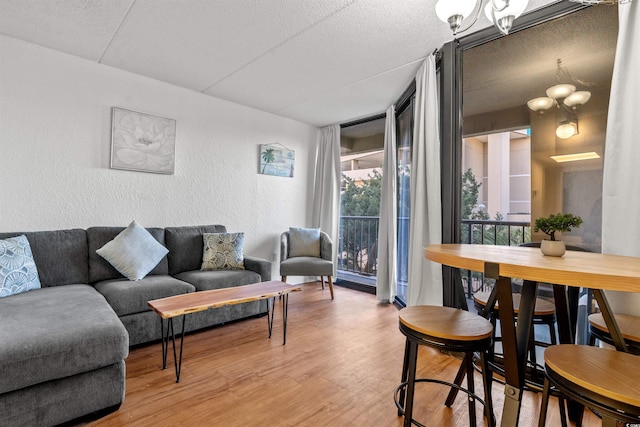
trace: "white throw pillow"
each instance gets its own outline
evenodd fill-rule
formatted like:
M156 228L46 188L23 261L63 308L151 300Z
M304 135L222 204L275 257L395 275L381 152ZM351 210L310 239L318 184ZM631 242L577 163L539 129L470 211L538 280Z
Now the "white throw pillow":
M130 280L135 281L140 280L146 276L162 259L170 251L161 244L144 228L133 221L130 225L112 240L95 252L109 262L113 267Z
M315 228L311 229L305 228L289 228L289 257L297 257L301 256L316 257L320 257L320 228Z
M237 233L203 233L203 240L204 245L203 252L203 261L201 266L201 270L225 270L244 269L243 244L244 234L241 232Z

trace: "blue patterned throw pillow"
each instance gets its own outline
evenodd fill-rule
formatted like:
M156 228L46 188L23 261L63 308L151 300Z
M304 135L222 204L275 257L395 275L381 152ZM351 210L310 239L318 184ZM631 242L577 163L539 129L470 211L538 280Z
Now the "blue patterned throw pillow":
M243 243L245 234L241 233L203 233L203 239L204 243L203 260L201 270L223 270L244 269Z
M41 288L37 270L29 243L25 235L0 240L0 297L5 297L17 294L31 290Z

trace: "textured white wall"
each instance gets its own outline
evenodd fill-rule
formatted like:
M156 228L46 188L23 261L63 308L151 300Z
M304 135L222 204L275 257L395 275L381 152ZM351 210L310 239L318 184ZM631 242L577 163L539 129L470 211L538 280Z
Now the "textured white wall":
M30 231L106 225L125 226L134 218L145 227L220 223L226 225L229 231L245 231L245 253L273 260L280 232L291 226L308 226L311 218L310 210L314 154L318 129L302 123L259 111L9 38L0 35L0 181L3 187L0 202L0 231ZM163 175L110 169L111 106L177 119L175 175ZM259 145L277 142L295 151L295 178L284 178L258 174Z

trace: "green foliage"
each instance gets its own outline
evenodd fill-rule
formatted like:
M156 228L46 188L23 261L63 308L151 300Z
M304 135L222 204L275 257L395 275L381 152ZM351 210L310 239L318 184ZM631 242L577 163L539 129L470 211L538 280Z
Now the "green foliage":
M363 274L376 275L377 258L378 220L380 209L380 203L382 175L376 170L358 185L353 179L342 174L341 214L340 237L341 247L339 253L341 269L357 271ZM348 217L371 217L369 218L350 218Z
M568 213L565 214L561 213L553 214L547 217L541 217L536 219L534 229L535 232L541 231L550 236L551 241L557 240L555 238L555 232L570 232L572 227L576 228L580 226L583 221L581 217Z
M369 174L369 179L363 181L362 185L357 185L354 180L342 174L342 186L344 190L341 196L341 216L379 216L380 208L380 200L382 180L382 176L377 170L373 170L373 176Z
M461 237L463 242L478 244L497 245L518 245L531 240L530 233L530 227L524 227L524 232L522 227L510 227L509 224L478 224L472 225L466 224L462 224L461 229ZM486 221L490 220L488 213L479 208L478 202L479 190L482 184L476 178L471 169L467 169L462 176L462 207L461 218L464 219ZM495 216L494 221L499 222L505 221L503 215L498 211Z
M483 183L478 182L470 167L462 176L462 207L461 218L466 219L475 219L488 220L490 215L478 208L479 189Z

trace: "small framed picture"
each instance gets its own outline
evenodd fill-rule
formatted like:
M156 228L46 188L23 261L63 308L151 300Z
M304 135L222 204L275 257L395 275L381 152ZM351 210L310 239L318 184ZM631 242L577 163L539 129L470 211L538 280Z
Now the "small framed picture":
M270 144L260 145L259 168L259 173L261 174L285 177L294 177L295 155L295 151L286 148L278 145Z
M120 108L112 107L111 169L119 169L164 174L173 174L175 169L175 147L176 125L175 120Z

